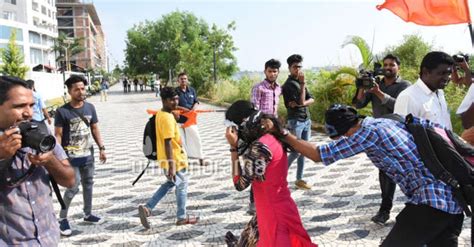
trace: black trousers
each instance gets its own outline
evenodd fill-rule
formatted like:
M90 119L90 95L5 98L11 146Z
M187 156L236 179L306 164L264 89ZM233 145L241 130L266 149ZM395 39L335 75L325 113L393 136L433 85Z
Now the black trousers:
M453 215L431 207L426 205L420 205L406 204L405 208L400 213L396 218L396 223L381 245L383 247L397 247L401 246L406 247L419 247L425 245L429 247L454 247L458 246L458 237L461 233L464 216L460 214Z
M390 209L391 211L393 205L393 201L396 185L385 173L380 170L379 171L379 180L381 191L382 198L382 202L380 207L380 211L390 212Z

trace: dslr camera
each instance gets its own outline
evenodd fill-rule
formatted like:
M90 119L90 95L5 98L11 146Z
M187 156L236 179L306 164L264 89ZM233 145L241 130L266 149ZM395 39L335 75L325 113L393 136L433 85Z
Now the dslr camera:
M457 63L462 63L464 61L469 62L469 55L467 54L456 54L452 56L453 60Z
M53 150L56 144L56 140L53 136L49 134L48 127L42 122L30 121L32 122L21 122L18 126L20 133L22 137L22 147L27 147L31 148L39 153L44 153Z
M19 133L22 137L22 148L27 147L31 148L38 153L48 152L54 149L56 142L54 136L50 135L47 126L42 122L37 122L33 121L31 122L22 122L18 125ZM26 172L16 179L12 179L8 177L7 173L11 172L11 159L7 160L2 160L0 163L0 186L15 186L24 181L34 170L35 166L31 166Z
M371 70L360 70L355 82L357 88L360 89L369 89L375 86L375 83L379 83L380 81L380 76L383 76L385 72L380 63L374 63L374 70L370 71Z

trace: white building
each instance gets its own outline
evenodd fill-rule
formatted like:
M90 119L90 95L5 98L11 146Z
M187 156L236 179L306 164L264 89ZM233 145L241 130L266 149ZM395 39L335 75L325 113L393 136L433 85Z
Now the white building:
M55 55L53 50L54 40L58 35L56 12L56 0L0 0L0 48L4 48L7 46L12 30L17 29L17 38L16 42L23 52L25 60L24 63L31 69L40 64L47 65L51 67L55 67Z

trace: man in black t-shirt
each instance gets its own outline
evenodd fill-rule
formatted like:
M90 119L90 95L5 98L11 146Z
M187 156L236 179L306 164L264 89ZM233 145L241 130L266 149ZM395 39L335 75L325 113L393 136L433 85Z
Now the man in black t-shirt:
M92 214L92 198L94 167L94 159L93 138L100 149L100 160L105 163L106 159L105 148L103 144L98 125L98 119L95 109L93 105L85 101L86 97L86 92L85 87L87 83L86 79L82 76L72 75L65 83L72 100L58 109L55 118L55 134L57 141L61 144L68 155L69 160L75 171L76 183L73 187L66 190L63 197L67 208L60 211L60 230L61 234L67 236L72 234L72 233L67 217L69 207L72 200L79 190L79 185L82 181L83 188L84 204L84 221L90 223L103 223L101 218Z
M311 121L308 106L314 102L314 99L305 86L304 74L302 70L302 63L303 59L301 55L295 54L288 57L287 62L289 67L290 75L282 87L282 92L285 104L288 114L288 120L287 127L298 139L309 140L311 133ZM297 169L295 186L300 189L308 189L312 188L302 179L304 166L304 156L292 151L288 157L288 165L291 166L292 162L297 158Z

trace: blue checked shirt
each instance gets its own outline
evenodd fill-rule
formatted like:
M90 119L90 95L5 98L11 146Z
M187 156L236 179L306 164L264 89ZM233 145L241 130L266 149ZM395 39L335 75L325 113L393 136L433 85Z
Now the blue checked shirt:
M443 182L435 178L424 165L421 160L412 136L407 130L403 123L381 118L375 119L367 116L362 122L361 128L353 135L349 137L345 137L324 145L319 146L319 149L323 163L328 165L338 160L348 158L364 151L368 157L376 167L380 169L396 183L407 197L409 203L417 205L424 204L451 214L462 214L462 209L455 200L451 188ZM414 121L420 123L425 126L435 126L430 121L415 118Z

